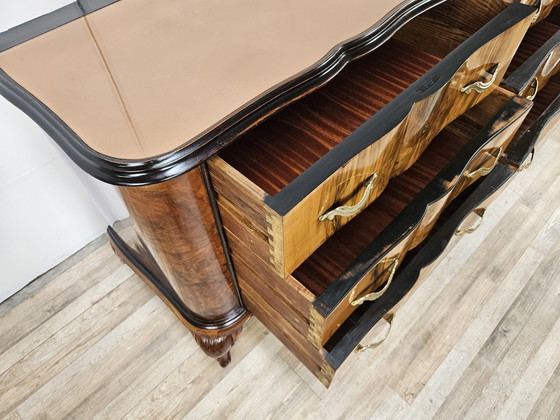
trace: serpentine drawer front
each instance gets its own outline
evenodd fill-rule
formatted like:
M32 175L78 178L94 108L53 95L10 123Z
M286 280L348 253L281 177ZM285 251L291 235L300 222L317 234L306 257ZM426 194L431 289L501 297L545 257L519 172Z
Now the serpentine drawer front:
M560 70L560 22L557 22L557 16L548 16L531 27L524 38L509 67L506 73L507 80L503 80L503 86L525 97L534 98L538 92L545 86L548 80Z
M433 230L429 232L428 237L404 259L401 267L396 273L389 288L372 302L361 305L339 328L336 333L323 347L324 363L319 377L328 380L325 374L335 372L353 351L366 349L380 343L361 343L362 339L373 326L383 317L390 321L400 305L429 274L432 264L443 251L451 238L474 233L483 221L485 211L492 211L490 204L516 173L527 169L538 154L538 145L554 130L560 126L560 76L551 77L546 89L537 94L534 105L522 122L522 126L515 133L509 145L504 148L503 156L491 172L473 183L447 206L438 219ZM480 105L489 105L488 111L499 104L503 99L492 104L488 99ZM474 120L480 120L473 115Z
M392 282L393 286L379 299L356 310L342 326L334 337L325 346L325 359L330 367L323 370L336 369L356 350L367 348L369 343L359 343L369 330L383 317L390 321L398 308L429 274L433 263L444 250L451 238L475 232L477 228L483 221L484 212L492 210L491 204L510 181L514 175L527 169L535 156L538 156L538 145L554 130L560 126L560 78L556 77L551 80L550 90L558 93L557 97L550 95L547 88L547 95L537 96L535 104L523 122L523 127L515 134L514 138L504 152L504 156L490 174L478 180L455 199L442 214L427 239L410 254Z
M339 335L338 330L355 310L378 299L393 288L392 283L409 250L423 242L446 205L467 186L492 172L500 157L531 107L532 102L497 88L493 93L443 130L410 169L391 180L383 193L363 212L336 233L316 251L291 275L285 279L275 274L242 243L231 243L236 271L249 308L288 345L321 380L328 384L333 373L325 363L325 345Z
M328 381L327 373L333 373L354 352L377 346L382 343L361 343L362 339L373 326L384 316L390 323L398 308L429 274L434 262L443 251L452 237L459 237L474 233L483 221L485 211L492 211L491 202L497 198L500 192L510 181L515 174L529 168L533 159L539 155L538 146L552 131L560 127L560 74L546 79L546 90L543 83L534 99L534 105L523 120L520 128L516 131L507 148L505 143L500 143L504 149L503 156L491 172L473 182L457 197L456 193L466 187L457 184L453 193L454 198L439 216L434 227L423 242L408 253L393 278L390 287L383 287L373 301L362 305L350 315L333 336L323 347L324 363L319 376ZM512 75L504 82L504 86L513 86L516 82L526 86L536 72L542 66L542 57L551 57L555 47L555 42L542 42L549 50L545 51L526 39L516 54L513 69L508 71ZM493 109L503 103L504 99L493 101L488 98L477 107L486 108L485 112L491 115ZM471 114L470 125L480 120L476 114ZM529 34L544 30L537 25L530 30ZM548 27L550 38L554 35L555 29ZM518 68L524 69L523 73L513 73ZM465 131L467 125L462 124L461 132ZM453 124L446 129L453 131ZM493 142L487 142L486 149Z
M411 45L392 39L379 48L352 64L327 85L277 114L239 139L231 146L209 161L211 174L224 224L229 234L251 244L255 251L278 275L285 277L291 273L330 236L363 210L380 195L391 178L398 175L414 164L436 134L451 121L487 96L501 80L531 20L534 11L514 3L443 59L432 53L427 45Z

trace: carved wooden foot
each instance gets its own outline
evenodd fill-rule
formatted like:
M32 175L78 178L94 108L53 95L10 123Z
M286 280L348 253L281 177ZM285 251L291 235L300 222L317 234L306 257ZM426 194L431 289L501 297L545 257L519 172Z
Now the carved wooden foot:
M195 332L192 333L196 341L203 351L209 356L218 360L218 361L222 367L226 367L231 361L231 357L230 350L235 342L235 339L242 329L240 329L229 335L223 336L211 336Z

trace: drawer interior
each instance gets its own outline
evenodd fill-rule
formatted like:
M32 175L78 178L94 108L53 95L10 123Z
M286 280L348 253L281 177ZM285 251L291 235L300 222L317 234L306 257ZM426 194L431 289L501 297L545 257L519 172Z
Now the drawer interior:
M458 154L481 129L488 123L498 110L512 97L503 91L497 91L453 122L438 135L434 139L415 164L401 175L392 179L380 197L359 215L338 231L297 268L291 276L317 296L323 293L356 258L399 214Z
M375 50L350 63L328 83L289 105L244 134L219 154L222 159L270 196L277 194L379 111L505 8L507 4L492 5L494 11L482 6L483 13L478 13L465 24L458 25L462 31L445 32L453 26L456 18L452 13L466 14L465 0L456 1L450 0L451 6L446 3L437 6L403 26L386 42Z
M412 45L418 44L426 46L426 51L437 56L445 56L471 36L485 24L508 7L512 1L464 0L447 0L446 2L429 10L409 23L395 34L395 38Z
M300 100L293 103L244 135L220 153L220 157L271 196L275 195L397 96L442 59L427 53L420 48L407 45L395 39L390 39L376 50L353 62L340 72L331 82Z

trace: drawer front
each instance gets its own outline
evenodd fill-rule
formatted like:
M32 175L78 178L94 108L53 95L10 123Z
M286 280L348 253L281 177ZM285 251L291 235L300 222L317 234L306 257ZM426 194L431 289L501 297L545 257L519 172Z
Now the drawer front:
M328 289L315 302L311 317L310 336L322 340L315 345L323 345L356 308L366 302L376 300L389 290L399 265L404 259L408 251L424 241L448 203L452 200L463 190L478 179L491 173L498 163L498 160L523 121L531 106L531 102L517 96L511 100L488 126L430 183L363 253L353 265ZM345 290L341 285L351 286Z
M366 348L371 343L361 342L363 338L373 326L389 313L394 314L407 296L414 291L429 272L430 266L443 252L449 242L458 230L467 226L465 220L474 212L489 205L510 180L515 171L504 165L498 165L494 171L478 185L474 191L466 197L461 197L463 203L438 229L411 260L397 273L393 281L393 287L377 301L364 305L352 315L352 322L341 326L345 331L326 344L328 351L326 358L334 370L338 369L351 353L362 348Z
M560 126L560 95L558 95L548 106L545 110L527 130L511 142L510 146L506 150L503 158L503 162L516 169L522 169L526 168L531 164L532 160L538 153L538 146L551 132Z
M248 221L225 227L238 237L246 235L238 230L246 227L256 233L254 245L261 248L255 253L265 257L279 276L287 277L326 240L375 200L383 191L391 178L400 174L414 163L437 134L451 121L486 97L499 83L514 53L530 22L530 8L510 7L443 60L307 170L274 196L267 195L251 186L251 182L218 158L211 160L210 167L213 178L217 178L215 185L220 198L235 206L237 191L253 196L243 206L257 205L249 211L259 214L258 219L266 221L266 226L252 224ZM223 209L231 214L224 202Z
M462 173L461 177L456 186L450 194L449 200L453 200L458 195L469 186L482 177L487 176L497 165L502 157L510 142L519 129L525 118L520 118L504 129L500 134L491 139L481 148ZM425 235L418 238L417 244L425 239Z
M542 88L547 84L548 80L560 71L560 30L552 36L530 57L505 79L502 84L505 88L509 88L521 96L533 99ZM533 40L529 39L524 41L519 50L525 47L524 43L528 44ZM531 37L531 32L538 28L534 28L528 33L527 37ZM518 54L522 54L521 50Z
M394 314L398 308L429 274L434 263L444 251L451 239L474 233L483 222L484 215L487 209L491 211L491 204L517 173L528 167L533 157L538 158L538 145L553 130L558 128L560 121L560 96L558 96L536 120L531 124L530 128L518 135L504 151L504 156L490 174L477 181L477 185L460 195L453 203L454 212L447 214L445 220L439 220L435 231L431 233L430 239L421 245L413 258L408 261L396 274L393 280L393 287L389 288L385 294L375 301L364 305L352 314L352 322L341 326L345 333L337 332L337 336L324 346L329 350L325 357L332 369L336 371L348 356L356 349L367 347L368 343L359 343L368 332L382 317L389 318L388 314Z
M462 64L453 77L440 91L424 101L415 104L408 118L406 133L400 141L399 153L393 174L394 177L407 169L415 162L428 145L433 137L448 123L485 98L500 82L524 35L528 25L526 20L513 26L479 48Z
M560 0L521 0L521 4L522 3L535 6L538 5L538 9L533 18L532 24L536 24L545 19L551 12L553 7L560 5Z

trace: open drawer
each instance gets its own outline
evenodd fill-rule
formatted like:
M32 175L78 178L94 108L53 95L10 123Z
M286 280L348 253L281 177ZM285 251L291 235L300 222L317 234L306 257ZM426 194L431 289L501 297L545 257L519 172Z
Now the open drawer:
M391 290L408 252L424 241L448 203L473 183L493 172L501 155L516 132L532 105L530 101L498 88L487 98L448 126L435 138L415 164L401 175L391 180L379 198L320 247L291 275L284 279L277 275L244 244L234 236L229 236L234 264L243 295L248 308L296 354L312 370L327 384L334 373L326 361L326 346L339 335L340 328L358 311L381 298Z
M288 276L327 239L380 196L390 179L402 173L415 163L434 137L451 121L486 97L500 81L535 12L534 8L516 3L511 5L500 14L454 49L442 47L432 51L432 45L406 43L393 38L374 51L350 64L328 84L289 106L242 136L208 162L213 185L217 193L220 211L227 233L245 243L280 277ZM444 42L437 36L429 44Z
M529 29L511 63L502 82L502 86L511 90L521 96L533 99L542 88L547 84L548 80L560 70L560 23L555 15L551 15L540 21Z
M545 98L541 98L525 119L526 128L518 131L506 150L500 162L488 176L480 179L464 191L442 214L433 230L421 245L409 253L396 275L391 289L376 301L362 307L353 313L324 347L324 352L327 368L322 368L323 373L332 370L336 371L352 352L367 349L369 344L360 342L370 329L383 317L391 321L395 310L409 293L418 286L427 275L432 264L442 253L453 236L458 234L474 232L481 221L481 217L486 209L517 172L526 169L534 156L537 145L546 138L551 131L559 127L560 117L560 85L553 79L558 96ZM539 113L533 111L546 108ZM373 343L372 347L381 343Z

